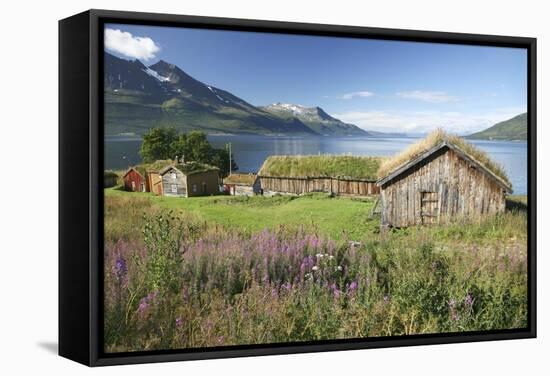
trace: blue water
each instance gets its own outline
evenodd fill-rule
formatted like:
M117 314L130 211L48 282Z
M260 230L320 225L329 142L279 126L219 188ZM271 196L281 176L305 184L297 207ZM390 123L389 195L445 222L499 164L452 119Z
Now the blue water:
M293 137L253 136L209 135L208 139L215 148L222 148L230 142L234 158L241 171L252 172L257 172L266 157L273 155L296 154L342 154L384 156L391 156L419 139L414 137L346 137L340 138L318 137ZM527 142L489 141L470 141L481 149L487 152L493 159L504 167L513 185L514 194L527 194ZM139 151L141 140L135 137L110 137L105 140L105 169L123 169L140 162Z

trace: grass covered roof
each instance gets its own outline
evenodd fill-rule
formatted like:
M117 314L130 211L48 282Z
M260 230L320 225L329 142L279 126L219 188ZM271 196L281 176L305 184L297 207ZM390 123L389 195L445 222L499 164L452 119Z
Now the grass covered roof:
M207 164L196 162L186 162L188 163L174 165L169 167L173 167L180 171L185 175L189 175L206 172L211 171L219 171L219 168ZM170 169L167 167L161 171L162 174Z
M111 170L104 170L104 178L118 178L118 174L115 172Z
M234 173L225 178L224 181L225 184L249 185L253 185L256 180L257 175L255 174L247 173L249 174L243 173Z
M335 155L309 155L305 156L295 155L284 155L280 156L271 156L266 159L259 172L258 175L262 176L285 177L329 177L354 180L375 180L382 158L378 157Z
M443 143L451 145L458 149L502 180L508 185L512 186L502 166L492 160L487 153L479 149L459 136L449 134L439 129L430 134L425 138L411 145L401 152L390 158L385 159L381 164L378 170L378 177L383 178L389 175L411 161L419 157L423 154Z

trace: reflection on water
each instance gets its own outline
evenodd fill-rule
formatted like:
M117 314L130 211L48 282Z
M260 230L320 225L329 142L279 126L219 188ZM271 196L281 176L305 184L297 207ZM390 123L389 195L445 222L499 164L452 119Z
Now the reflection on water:
M259 169L265 158L271 155L299 154L303 155L312 154L347 154L358 155L391 156L419 139L412 137L377 137L361 138L355 137L339 138L317 137L286 137L209 135L208 139L214 147L221 148L231 142L233 156L241 171L255 172ZM503 165L512 183L515 194L527 194L527 142L485 141L471 141L481 149L487 152L497 162ZM123 169L140 162L139 149L142 140L130 137L111 137L105 140L105 169Z

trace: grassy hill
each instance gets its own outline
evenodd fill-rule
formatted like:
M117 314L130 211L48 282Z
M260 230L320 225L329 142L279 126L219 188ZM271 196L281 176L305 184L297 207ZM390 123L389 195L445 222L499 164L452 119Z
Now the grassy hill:
M491 127L480 132L478 132L468 136L467 138L474 139L497 140L527 140L527 113L523 113L505 121L496 124Z

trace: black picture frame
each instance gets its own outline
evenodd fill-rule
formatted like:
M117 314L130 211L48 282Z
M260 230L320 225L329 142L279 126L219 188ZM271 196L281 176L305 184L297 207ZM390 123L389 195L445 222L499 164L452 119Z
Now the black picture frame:
M536 39L532 38L330 25L175 15L98 10L90 10L59 21L59 355L90 366L219 358L375 348L528 338L536 338ZM528 194L529 198L528 213L528 302L529 312L527 328L463 333L447 333L332 341L239 346L227 347L106 354L102 351L103 193L102 175L103 163L103 70L103 27L105 23L122 23L308 35L316 35L454 44L526 48L528 57Z

